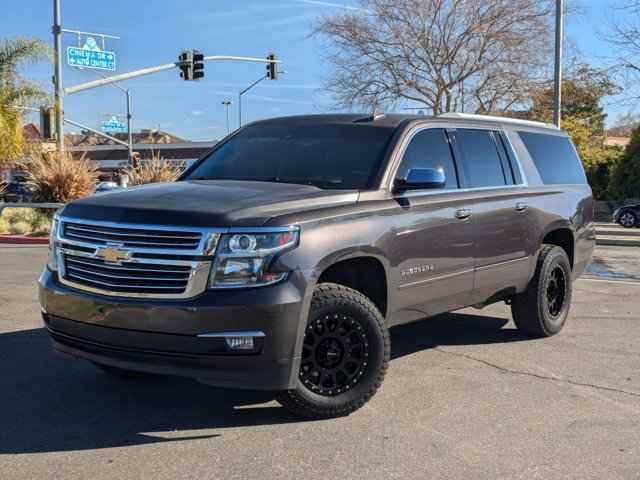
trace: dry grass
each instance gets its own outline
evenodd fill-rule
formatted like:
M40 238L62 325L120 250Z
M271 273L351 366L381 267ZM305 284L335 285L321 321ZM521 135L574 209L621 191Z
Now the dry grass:
M179 177L184 170L184 165L170 162L161 157L159 153L154 152L151 159L147 161L140 161L138 166L126 169L124 172L129 178L129 185L133 186L153 183L168 182L173 182Z
M61 154L53 152L33 156L29 162L23 163L22 168L28 173L28 182L35 187L35 201L45 202L66 203L93 194L98 177L98 171L94 164L84 158L74 159L69 153Z
M0 196L2 196L5 192L7 188L6 184L4 183L0 183Z

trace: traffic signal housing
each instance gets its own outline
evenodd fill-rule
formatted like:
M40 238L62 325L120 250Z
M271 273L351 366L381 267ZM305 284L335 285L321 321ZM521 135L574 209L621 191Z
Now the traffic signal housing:
M41 135L44 140L53 140L56 138L55 129L55 109L52 107L40 107L40 129Z
M192 67L193 75L193 79L198 80L204 77L204 66L205 68L204 59L204 54L197 50L192 50L192 59L193 69Z
M178 57L180 73L180 77L185 81L189 81L194 79L194 72L193 53L187 50L183 50Z
M271 80L277 80L278 76L278 71L277 69L278 65L276 62L277 59L275 54L272 53L267 56L267 59L269 62L266 67L267 71L267 78Z

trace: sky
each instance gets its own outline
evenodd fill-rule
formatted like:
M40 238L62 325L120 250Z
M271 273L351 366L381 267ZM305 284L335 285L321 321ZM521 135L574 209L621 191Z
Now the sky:
M107 50L116 51L119 73L175 61L181 49L198 49L209 55L231 55L263 57L274 51L286 72L277 81L264 80L243 97L243 122L266 117L332 111L333 100L322 89L322 82L331 71L324 61L322 40L309 35L318 16L347 9L352 10L357 4L355 0L114 0L99 3L85 0L61 0L63 28L118 35L120 40L107 40ZM238 126L237 93L265 73L265 65L234 62L207 62L204 80L197 82L184 82L176 69L131 80L121 84L132 92L134 130L157 128L191 140L215 140L226 135L226 108L221 102L230 99L230 126L232 130ZM573 0L580 12L569 17L566 27L568 37L589 62L596 65L602 64L609 47L600 36L605 21L612 16L612 0ZM51 43L52 0L22 0L4 5L0 19L0 37L35 36ZM113 113L125 113L125 95L112 85L65 96L65 114L71 119L96 128ZM64 86L68 87L99 78L94 71L73 69L65 65L63 69ZM27 68L25 75L51 89L52 65L45 63ZM606 105L609 125L628 108L611 98ZM76 35L64 34L63 47L76 46L78 42Z

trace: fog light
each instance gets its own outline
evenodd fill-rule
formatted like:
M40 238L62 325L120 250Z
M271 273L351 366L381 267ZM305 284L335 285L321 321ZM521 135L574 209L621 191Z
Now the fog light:
M254 350L254 337L228 337L225 339L228 347L233 350Z

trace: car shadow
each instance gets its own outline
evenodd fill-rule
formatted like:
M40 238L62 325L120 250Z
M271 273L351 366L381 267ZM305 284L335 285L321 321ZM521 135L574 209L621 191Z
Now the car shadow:
M113 377L96 369L89 362L73 360L53 353L45 330L41 328L0 334L0 455L85 450L146 444L215 438L222 434L210 430L250 426L279 424L302 421L272 402L274 393L214 388L183 378L143 375L125 379ZM392 359L440 345L510 342L523 339L515 331L502 329L506 319L453 313L392 329ZM206 430L207 434L196 434L192 432Z

